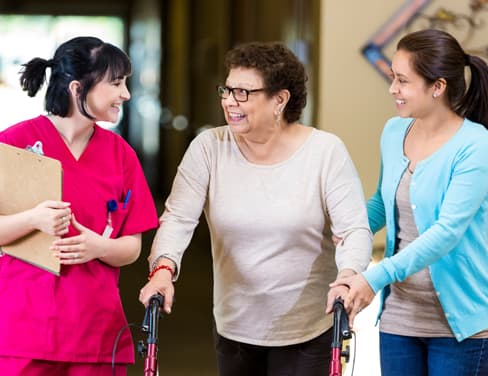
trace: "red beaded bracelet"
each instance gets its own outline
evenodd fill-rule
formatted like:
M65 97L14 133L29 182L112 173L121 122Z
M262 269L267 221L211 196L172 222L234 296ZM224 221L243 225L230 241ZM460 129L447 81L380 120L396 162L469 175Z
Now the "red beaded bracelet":
M155 267L150 273L147 280L151 280L151 279L157 271L164 269L169 271L171 275L171 278L173 278L174 272L172 268L170 266L166 265L162 265Z

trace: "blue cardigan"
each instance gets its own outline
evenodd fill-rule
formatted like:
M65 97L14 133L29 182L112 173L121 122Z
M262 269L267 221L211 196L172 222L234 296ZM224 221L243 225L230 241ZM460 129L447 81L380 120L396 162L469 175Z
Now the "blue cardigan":
M410 196L413 215L420 236L400 252L394 254L396 234L395 215L395 195L401 177L409 162L403 151L404 138L414 119L394 117L387 122L381 138L381 169L377 192L368 200L368 213L371 230L376 232L386 225L386 237L385 258L378 264L362 273L376 294L382 288L381 308L389 290L388 285L402 280L428 266L434 287L454 336L460 341L488 328L488 131L481 125L465 119L462 126L452 138L427 158L417 164L411 181Z

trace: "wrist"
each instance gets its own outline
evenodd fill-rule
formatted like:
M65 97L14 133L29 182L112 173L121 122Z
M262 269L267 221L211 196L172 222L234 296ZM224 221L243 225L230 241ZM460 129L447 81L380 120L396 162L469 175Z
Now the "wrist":
M337 275L337 279L341 278L345 278L353 276L357 274L353 269L342 269Z
M148 280L152 280L151 279L156 273L161 271L164 270L170 273L171 279L173 279L174 273L174 269L170 266L165 264L161 264L152 269L150 273L149 272Z
M37 207L34 207L20 214L18 218L22 218L20 216L24 216L23 217L24 222L25 220L26 226L30 231L35 230L43 231L42 225L41 221L38 220L38 216L36 210Z
M175 269L176 271L176 262L174 261L170 258L166 256L166 253L155 258L150 264L150 270L152 270L158 266L164 264L165 264L172 267L174 271Z

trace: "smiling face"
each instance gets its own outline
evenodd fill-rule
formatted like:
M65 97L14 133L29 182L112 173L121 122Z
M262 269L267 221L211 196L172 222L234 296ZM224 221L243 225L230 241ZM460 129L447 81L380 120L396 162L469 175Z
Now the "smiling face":
M108 73L101 82L98 83L91 89L87 95L86 102L88 112L94 117L96 121L105 121L115 123L118 119L123 102L130 99L130 94L126 85L126 81L127 77L117 78L112 81L109 80Z
M276 108L276 104L272 97L270 97L263 91L249 93L248 100L244 102L237 102L232 94L227 99L221 99L221 103L227 123L231 128L234 133L243 135L251 133L255 134L259 134L271 127L275 124L275 119L274 112ZM229 71L225 85L230 88L240 88L249 90L265 88L261 75L255 69L241 68L234 68Z
M395 98L396 106L399 116L406 117L420 118L429 114L435 102L433 97L435 90L434 85L428 85L424 78L417 73L413 68L411 60L411 53L404 50L398 50L395 54L392 60L391 76L392 80L389 90L390 94Z

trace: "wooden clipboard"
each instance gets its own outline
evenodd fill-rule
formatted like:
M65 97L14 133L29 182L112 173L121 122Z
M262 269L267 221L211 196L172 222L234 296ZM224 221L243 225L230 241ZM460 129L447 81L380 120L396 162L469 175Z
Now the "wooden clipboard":
M2 143L0 143L0 214L5 215L12 214L32 208L44 200L62 200L62 169L60 161L37 154L33 152ZM57 237L36 230L12 243L0 247L3 252L46 270L59 276L60 272L60 263L58 258L52 256L52 252L49 248Z

